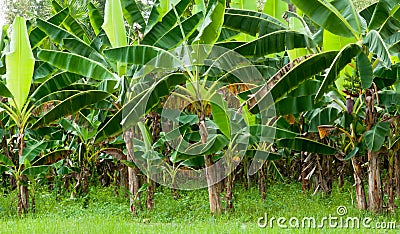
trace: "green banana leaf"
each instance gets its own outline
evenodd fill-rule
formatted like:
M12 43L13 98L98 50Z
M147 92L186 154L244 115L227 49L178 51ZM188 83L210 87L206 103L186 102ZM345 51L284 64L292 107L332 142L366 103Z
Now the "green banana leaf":
M94 104L109 97L110 95L109 93L97 90L91 90L89 91L83 91L76 94L64 100L58 104L52 109L39 118L33 125L32 128L37 128L44 125L49 124L65 116L71 115L81 110L82 109Z
M281 0L266 0L263 11L263 13L267 14L279 20L283 23L287 23L286 22L283 18L284 13L287 11L288 11L288 5L285 1Z
M33 167L29 167L25 169L20 173L23 175L32 176L36 176L40 174L48 171L49 170L49 166L31 166Z
M167 14L164 15L161 20L156 23L155 24L144 36L144 37L141 42L142 44L149 45L153 45L163 36L167 33L174 27L177 22L178 18L176 17L181 17L181 16L185 11L190 4L191 0L182 0L174 7L175 9L170 9ZM176 13L175 12L176 9Z
M48 35L44 32L38 27L36 27L31 31L29 36L32 49L33 48L34 49L40 45L44 40L47 36ZM70 9L66 8L65 9L59 12L55 15L51 17L51 18L47 20L48 22L55 25L60 26L68 16L69 14L69 10Z
M263 36L252 41L247 43L239 42L232 42L218 43L217 45L230 49L233 49L240 54L246 57L261 57L267 55L297 48L311 48L316 46L312 39L301 33L295 31L289 30L284 30L280 31L277 31Z
M240 0L231 0L230 3L230 7L240 9L244 9L249 10L256 11L258 10L257 3L256 1Z
M98 35L102 29L101 27L104 22L104 19L101 14L99 10L92 2L89 2L88 7L89 13L89 17L90 23L96 35Z
M122 8L124 17L130 26L131 26L135 23L138 23L144 30L144 28L146 25L145 21L139 8L136 3L136 1L126 0L121 0Z
M13 96L12 94L8 89L4 83L0 81L0 96L3 97L8 98L12 98Z
M25 19L21 17L17 16L14 21L12 27L12 31L10 45L10 52L6 54L6 65L7 69L6 78L6 86L11 93L15 102L17 108L20 112L23 108L29 94L31 86L34 69L35 59L32 52L30 45L26 24Z
M379 28L379 32L383 38L387 38L397 31L400 26L400 6L398 1L388 0L381 0L376 4L369 26L368 24L368 29L373 30L378 30Z
M0 164L2 164L4 166L11 166L11 167L15 166L13 162L6 156L2 154L0 154Z
M362 52L357 57L357 66L359 73L361 81L362 89L368 89L372 84L374 78L372 65L367 55Z
M277 145L281 147L285 147L292 150L299 151L305 151L305 152L321 154L326 155L332 155L337 153L336 149L330 146L305 138L299 137L297 137L293 139L281 139L277 141Z
M149 95L148 100L144 99L143 100L143 96L137 95L122 107L118 112L113 115L113 117L101 125L95 139L95 143L98 143L102 141L115 136L119 134L123 131L121 123L123 120L123 116L126 117L127 111L132 110L138 106L142 107L145 105L145 110L142 109L142 111L147 112L149 108L155 105L160 102L161 95L159 94L165 95L173 88L177 85L183 83L187 78L182 74L173 74L163 78L154 84L152 88L153 89L148 92L153 91ZM146 90L142 93L145 94ZM146 102L146 106L143 102Z
M288 27L277 19L265 14L259 12L246 10L232 9L227 9L224 16L224 21L223 26L230 29L238 31L254 36L258 34L263 35L282 30L288 29Z
M308 1L300 0L292 0L292 3L308 16L316 23L325 29L329 31L334 34L345 37L358 37L361 33L358 27L354 28L350 24L340 12L337 8L330 3L326 1L320 0L306 0ZM353 4L348 0L339 0L335 3L342 5L348 5ZM351 11L348 17L352 17L356 18L358 15ZM357 22L357 19L352 19L352 21Z
M226 6L226 0L210 0L208 3L207 12L205 17L198 30L200 32L194 40L192 44L199 44L212 45L218 40L224 20L224 14Z
M42 60L58 68L68 72L92 78L96 80L113 79L119 79L116 74L115 74L110 71L105 67L99 63L93 60L91 60L82 56L70 53L57 51L45 50L39 50L37 56Z
M390 90L379 91L379 99L380 105L384 107L389 108L393 106L398 107L400 106L400 91Z
M19 160L19 163L20 165L25 164L30 164L35 158L39 156L41 152L45 150L48 144L49 143L45 141L41 141L29 146L23 149L22 156Z
M71 73L66 72L62 72L52 77L41 84L35 91L31 96L32 101L36 101L47 95L48 95L57 91L61 91L64 87L65 88L83 78L81 76Z
M368 46L369 51L375 53L379 59L383 64L385 67L390 68L392 64L392 61L391 56L386 45L384 41L377 31L373 30L371 30L363 40L363 43Z
M260 100L257 101L256 105L251 106L250 110L253 114L263 110L258 109L258 104L268 99L268 95L271 94L275 102L279 101L286 96L286 94L297 88L301 83L315 75L323 71L331 65L335 58L338 54L338 51L330 51L326 52L323 52L306 59L300 63L291 70L284 75L265 95L258 95L256 92L256 96L261 96ZM266 85L259 92L263 93L268 89Z
M64 159L69 156L72 152L71 150L63 149L59 150L57 150L47 154L41 157L36 161L33 163L31 164L34 165L50 165L55 163L60 160Z
M390 128L390 123L388 122L378 122L377 124L372 127L373 128L365 133L364 134L364 140L366 144L368 149L372 151L379 151L384 143Z
M203 15L202 11L198 13L193 15L188 18L181 23L181 25L177 25L161 37L158 41L154 43L155 47L157 47L161 48L165 50L169 50L174 48L180 45L183 41L191 36L196 29L198 25L201 21Z
M320 87L317 94L315 98L315 102L316 102L320 101L324 94L328 89L329 85L333 83L338 77L340 73L340 71L346 67L348 63L361 52L361 47L356 44L349 44L340 51L332 62L331 66L329 68L321 86Z
M102 26L113 48L119 47L127 45L127 35L125 27L122 9L121 2L120 0L106 0L104 18L104 22Z

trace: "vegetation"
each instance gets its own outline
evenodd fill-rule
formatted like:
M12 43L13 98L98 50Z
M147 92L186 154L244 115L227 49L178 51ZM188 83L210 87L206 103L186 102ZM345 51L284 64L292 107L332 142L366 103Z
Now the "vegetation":
M52 15L46 18L36 17L29 19L17 15L11 25L4 25L0 35L0 138L0 184L8 199L15 197L19 216L41 209L37 204L37 191L46 196L46 191L54 190L53 199L62 199L68 192L73 207L82 201L85 208L91 201L93 192L103 187L113 188L116 198L130 200L126 207L135 219L159 213L162 206L156 197L171 195L162 199L181 200L187 193L178 190L207 188L210 216L217 219L240 215L242 203L240 197L252 192L254 182L258 185L262 206L268 206L267 184L273 181L300 182L304 200L312 194L333 199L336 190L349 189L348 182L354 184L355 202L362 215L368 209L377 216L386 211L398 214L396 203L400 197L399 72L399 55L400 1L381 0L360 6L349 0L326 1L318 0L268 0L263 4L250 1L202 0L157 1L152 5L125 0L99 1L51 1ZM237 183L243 184L245 189L235 190Z

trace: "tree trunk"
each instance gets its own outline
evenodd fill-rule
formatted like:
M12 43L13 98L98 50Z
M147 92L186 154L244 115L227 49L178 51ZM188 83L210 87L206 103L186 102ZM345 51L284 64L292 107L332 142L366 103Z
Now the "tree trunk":
M368 193L369 209L374 212L378 212L381 211L382 207L381 183L379 167L379 157L378 153L370 151L368 151Z
M155 205L154 200L154 195L155 185L154 181L152 181L149 177L148 180L147 195L146 206L148 210L152 210L153 209Z
M381 211L383 201L381 193L381 181L379 167L379 156L377 152L373 152L369 150L368 153L368 193L369 209L374 212L378 212ZM366 131L370 130L376 122L376 115L377 115L375 107L375 103L374 99L375 95L374 90L366 90L365 94L366 112L365 125L366 123Z
M24 182L27 182L27 178L26 176L22 176L18 178L17 177L18 195L18 213L21 214L27 213L29 209L29 194L28 187L24 185ZM19 156L19 160L18 161L22 158L23 150L25 146L24 138L24 134L20 133L18 137ZM23 164L20 169L23 170L24 166Z
M400 154L397 152L395 152L394 159L394 171L395 185L397 198L400 199Z
M213 164L211 155L204 155L205 164L206 168L206 178L207 180L209 197L210 211L213 215L217 215L221 213L221 205L219 196L217 188L217 184L215 180L216 179L216 175L215 168L212 167ZM201 138L202 143L207 143L208 135L208 133L205 121L205 115L203 111L200 116L200 126L199 126Z
M361 166L356 157L354 157L351 159L354 171L354 177L356 189L356 195L357 205L359 210L363 210L367 209L367 206L365 193L364 186L361 175Z
M305 156L305 152L301 152L301 175L302 185L302 189L303 193L307 190L309 190L309 184L307 179L306 178L307 175L306 170L307 163L305 161L306 157Z
M128 181L130 196L130 210L132 214L134 214L139 210L141 209L140 204L140 198L139 191L140 187L138 172L137 168L128 167ZM124 139L126 143L127 151L127 160L133 162L133 155L130 153L133 152L133 130L131 129L124 133Z
M232 198L233 198L233 183L235 179L235 170L233 170L231 174L228 176L226 192L226 211L230 211L234 209Z
M265 175L266 177L265 172L265 167L268 165L265 163L258 172L259 178L259 188L262 198L263 201L265 201L267 196L266 195L266 186Z
M388 176L388 182L387 180L388 189L387 194L388 192L388 202L389 210L394 211L395 209L394 196L395 198L394 189L393 166L394 155L391 153L390 157L389 155Z

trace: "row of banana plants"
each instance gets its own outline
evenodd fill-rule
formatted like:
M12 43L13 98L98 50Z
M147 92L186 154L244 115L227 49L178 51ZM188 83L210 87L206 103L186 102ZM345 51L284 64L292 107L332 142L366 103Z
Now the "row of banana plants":
M358 13L350 0L324 1L267 1L263 12L258 12L256 6L248 1L196 0L156 1L149 15L144 17L135 1L107 0L103 10L91 3L87 4L90 25L81 22L59 2L53 1L54 15L48 19L35 19L27 22L19 17L15 18L10 36L6 27L2 30L0 46L1 56L0 71L6 78L0 83L2 148L0 156L0 173L10 175L10 185L18 189L18 212L23 213L29 210L29 198L34 209L34 189L48 174L71 178L76 182L71 196L80 191L86 192L99 162L110 157L125 165L117 169L121 175L121 183L128 188L132 213L141 209L141 194L147 190L146 208L153 209L155 182L177 189L208 188L211 214L222 213L220 192L225 190L226 210L233 209L233 183L242 168L247 177L256 173L264 193L266 172L282 178L282 174L292 174L285 163L300 160L300 175L304 190L315 177L315 190L332 190L333 172L351 166L354 172L358 208L379 211L383 208L381 170L387 171L389 206L394 209L395 188L399 197L398 116L397 58L399 38L396 25L400 23L397 14L400 2L381 0ZM368 180L364 178L363 163L368 164ZM368 204L363 186L368 181Z

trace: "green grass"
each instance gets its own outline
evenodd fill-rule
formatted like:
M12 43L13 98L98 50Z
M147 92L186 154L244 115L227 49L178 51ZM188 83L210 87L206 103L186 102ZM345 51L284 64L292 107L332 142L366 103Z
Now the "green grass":
M15 202L12 195L4 197L0 202L0 233L267 233L281 233L285 231L291 233L360 233L359 229L336 229L332 228L316 229L292 229L286 230L279 228L275 222L274 228L268 227L264 229L258 227L257 220L267 213L269 217L284 217L288 219L293 216L301 220L305 216L313 216L317 221L328 215L337 216L336 210L338 206L346 206L348 211L346 217L371 217L374 223L378 221L397 221L400 225L400 212L394 213L374 215L366 211L359 212L352 201L354 190L349 184L341 191L334 189L333 193L328 196L321 193L314 195L301 193L301 185L294 183L290 184L276 184L268 187L268 196L265 202L261 200L257 188L246 190L239 186L235 190L235 211L216 217L210 217L206 190L188 191L180 191L181 199L175 200L171 195L171 191L166 188L158 188L155 196L156 208L152 211L144 211L135 217L130 214L128 210L129 201L123 196L115 197L111 188L97 188L90 191L88 197L71 200L63 197L57 202L54 194L47 192L37 192L37 213L29 214L22 218L16 217ZM370 233L395 233L400 230L383 230L367 229L360 231Z

